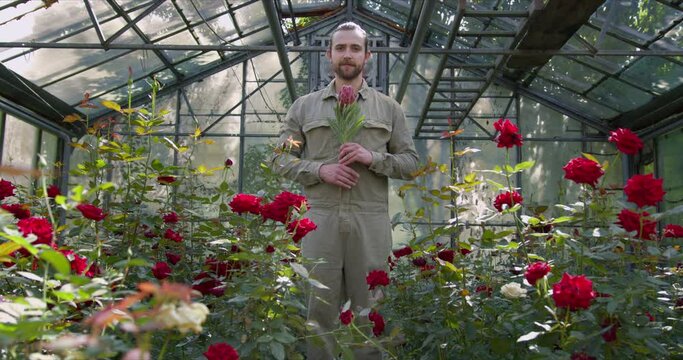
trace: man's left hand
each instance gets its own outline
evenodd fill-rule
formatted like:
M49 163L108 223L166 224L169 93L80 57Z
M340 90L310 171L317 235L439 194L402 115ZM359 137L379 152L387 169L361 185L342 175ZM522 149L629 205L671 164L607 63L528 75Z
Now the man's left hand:
M339 156L339 163L343 165L349 166L356 162L369 166L372 164L372 156L371 152L359 144L355 143L345 143L340 147Z

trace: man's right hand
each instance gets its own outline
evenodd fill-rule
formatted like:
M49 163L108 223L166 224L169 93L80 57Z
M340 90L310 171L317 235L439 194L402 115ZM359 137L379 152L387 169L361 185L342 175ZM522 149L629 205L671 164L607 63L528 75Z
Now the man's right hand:
M350 189L355 186L359 177L359 174L349 166L338 164L325 164L320 167L319 175L323 182L341 187L345 189Z

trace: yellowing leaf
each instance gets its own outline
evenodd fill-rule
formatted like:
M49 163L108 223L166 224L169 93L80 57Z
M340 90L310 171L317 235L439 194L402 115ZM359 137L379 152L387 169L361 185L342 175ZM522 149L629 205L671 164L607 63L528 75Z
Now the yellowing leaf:
M199 165L197 169L197 171L201 174L207 173L206 172L207 170L205 165Z
M215 143L215 141L211 139L207 139L204 141L207 145L211 145Z
M196 128L194 132L193 138L194 136L195 140L197 138L201 135L202 132L200 128Z
M135 109L129 108L125 108L127 109L121 109L121 112L125 114L131 114L135 112Z
M82 121L81 117L77 114L69 114L64 117L63 121L67 123L72 123L78 121Z
M586 153L582 153L585 158L586 156L586 158L595 162L599 164L600 163L593 155Z
M103 105L103 106L112 110L119 112L121 111L121 109L120 105L115 102L105 100L100 103Z

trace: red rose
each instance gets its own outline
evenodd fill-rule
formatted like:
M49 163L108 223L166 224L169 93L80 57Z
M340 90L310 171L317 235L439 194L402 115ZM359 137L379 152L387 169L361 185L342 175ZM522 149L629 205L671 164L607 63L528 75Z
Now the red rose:
M285 191L276 196L270 203L264 205L261 209L261 214L264 219L271 219L285 224L290 216L290 210L293 206L297 210L306 203L306 197Z
M228 277L232 276L233 272L241 269L242 265L240 262L231 260L227 261L220 261L214 258L208 258L205 260L205 264L209 270L210 270L216 275L222 277Z
M247 194L238 194L233 197L229 205L233 212L240 214L247 212L254 214L260 214L261 204L262 198L253 195Z
M604 329L601 335L606 342L613 342L617 340L617 331L620 326L618 319L612 318L607 318L602 321L601 326Z
M26 219L19 220L17 224L18 229L22 232L23 236L26 237L30 234L34 234L37 238L32 244L46 244L50 245L52 243L53 235L53 230L52 225L47 219L40 217L30 217Z
M171 223L177 223L179 220L177 213L173 212L169 212L171 213L164 214L163 217L163 222L168 224Z
M405 247L398 249L392 251L393 254L397 259L402 257L405 256L412 254L413 252L412 248L409 246L405 246Z
M54 198L59 195L61 195L61 191L59 187L57 185L53 184L47 188L47 196L50 198Z
M373 322L373 330L372 328L373 334L377 337L379 337L382 333L385 327L385 324L384 319L379 313L374 310L372 310L368 315L368 319Z
M646 175L635 175L628 180L624 188L624 191L627 196L627 200L634 203L640 207L649 206L647 205L653 206L662 200L665 193L663 190L663 179L655 179L651 173Z
M349 85L343 85L339 93L338 94L338 101L340 106L345 106L353 104L356 101L357 95L353 87Z
M159 280L162 280L166 278L171 275L172 271L170 267L167 263L163 262L157 262L151 269L154 276L156 278Z
M536 282L546 276L551 270L550 265L545 262L537 261L532 264L528 266L528 267L524 274L525 279L533 286L535 286Z
M664 237L679 238L683 238L683 226L672 224L667 224L664 230Z
M0 180L0 200L4 200L7 197L13 196L15 195L14 191L16 188L11 182L4 180Z
M217 297L223 296L225 291L225 285L220 281L214 278L208 273L202 272L194 278L192 289L198 291L204 295L213 295Z
M230 168L234 164L232 160L228 158L228 159L225 160L224 164L225 168Z
M503 119L501 118L493 124L498 133L494 140L497 144L497 148L511 148L514 146L521 146L523 142L521 135L517 126L511 123L509 119Z
M605 174L599 163L592 160L579 157L581 158L575 158L569 161L563 168L566 179L571 180L579 184L587 184L593 187L597 185L599 178Z
M654 316L648 311L646 311L645 314L650 322L654 322L656 320Z
M390 281L388 275L385 271L381 270L371 270L366 277L366 282L369 286L369 290L373 290L377 286L385 286L389 285Z
M167 229L164 234L164 238L175 242L179 243L183 241L183 236L178 233L174 231L171 229Z
M13 214L15 218L20 219L25 219L31 216L30 207L26 204L2 204L1 207L5 210Z
M489 286L485 285L480 285L476 287L475 292L477 293L481 293L485 294L489 297L491 297L493 290L494 289Z
M437 253L437 257L442 260L450 263L454 263L453 262L455 255L455 251L451 249L445 249L443 250L442 250Z
M176 180L177 179L173 176L158 176L157 179L158 183L162 185L169 185L175 182Z
M596 360L596 358L591 356L590 356L584 352L576 352L571 355L570 360Z
M641 239L650 240L656 233L656 221L651 220L647 217L650 215L647 211L644 211L640 214L627 209L623 209L618 215L619 222L615 222L628 232L636 231L636 237ZM641 229L641 221L642 223L642 232Z
M107 214L103 213L102 209L99 208L91 204L80 204L75 207L81 212L81 213L85 218L90 219L96 221L100 221L106 218Z
M500 194L495 198L493 206L500 212L506 209L512 208L516 204L520 204L523 202L523 198L517 191L511 193L509 191Z
M172 265L176 265L181 259L181 257L180 255L169 252L168 252L164 255L166 255L167 261L171 263Z
M202 353L208 360L239 360L239 355L237 351L231 346L226 343L217 343L210 345L206 352Z
M265 247L265 252L267 253L271 253L275 252L275 247L272 245L267 245L266 249Z
M354 316L352 310L348 309L348 310L341 312L339 318L342 324L345 325L349 325L351 322Z
M615 131L610 132L609 142L615 143L618 150L625 154L632 155L637 154L639 150L643 148L643 144L639 137L629 129L624 128L620 128Z
M558 308L567 308L572 311L579 309L587 309L596 295L592 287L592 281L588 279L583 275L579 275L575 276L564 273L561 281L553 285L553 291L552 296L555 303Z
M425 266L427 263L425 258L421 257L418 258L414 259L413 258L412 264L418 267L420 267Z
M462 246L459 250L459 251L461 254L461 255L465 256L472 252L471 250L463 247Z
M288 224L287 227L288 232L293 235L293 242L297 243L307 234L312 231L317 229L317 225L314 222L307 218L302 219L294 221Z

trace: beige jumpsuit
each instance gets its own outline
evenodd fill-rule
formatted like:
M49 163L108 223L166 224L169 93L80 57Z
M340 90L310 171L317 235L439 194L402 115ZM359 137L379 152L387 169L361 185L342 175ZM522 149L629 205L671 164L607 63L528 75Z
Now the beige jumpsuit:
M401 107L395 100L368 87L364 80L360 90L358 102L365 118L364 126L354 140L372 153L372 163L369 167L356 163L350 166L360 175L356 185L350 191L322 182L318 170L324 164L336 163L340 144L331 132L328 121L333 117L337 96L333 80L326 88L297 99L289 110L280 134L279 144L287 143L288 138L302 143L287 153L277 154L273 160L273 168L279 174L302 184L310 206L307 216L319 227L302 239L302 255L309 259L323 259L324 263L310 265L311 276L327 286L329 290L315 289L310 297L308 319L319 323L321 333L337 328L341 305L349 298L352 308L357 315L357 309L371 306L365 277L370 270L387 269L387 259L391 249L391 231L388 210L388 178L411 179L418 166L418 157ZM328 349L309 347L308 359L332 360L330 339L326 339ZM379 358L379 354L368 355L357 352L357 358L364 359Z

